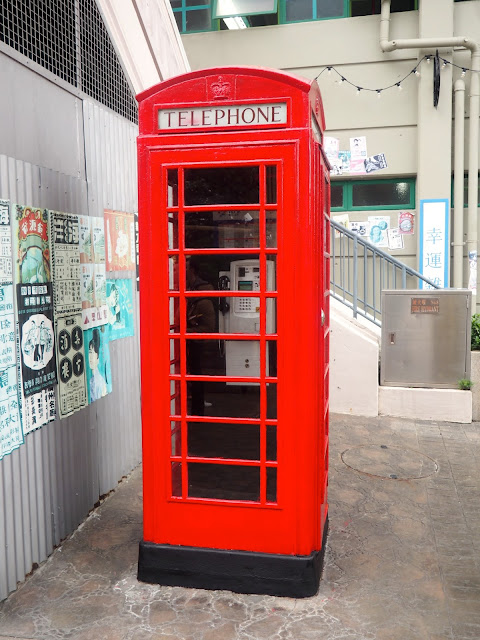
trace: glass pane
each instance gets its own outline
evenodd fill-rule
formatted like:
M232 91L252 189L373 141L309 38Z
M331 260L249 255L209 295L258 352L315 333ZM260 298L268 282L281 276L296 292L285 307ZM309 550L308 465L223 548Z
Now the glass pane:
M234 465L218 465L206 463L188 463L188 470L189 482L188 493L189 497L204 498L223 500L241 500L258 502L260 498L260 467L246 467Z
M277 419L277 384L273 383L269 383L267 386L267 419Z
M179 415L181 414L181 397L180 399L181 391L180 380L170 380L170 411L172 416Z
M176 340L170 340L170 375L180 375L180 342L177 338Z
M179 8L181 8L182 4L182 0L170 0L170 2L172 9Z
M192 10L186 11L186 32L195 31L211 30L211 24L210 9L209 9Z
M317 10L317 19L327 18L334 17L340 17L344 15L344 0L316 0Z
M331 183L330 188L331 200L330 204L331 208L340 207L344 207L343 200L343 185L339 185L337 184Z
M174 12L174 16L179 32L181 33L183 28L182 23L182 13L180 12Z
M392 0L391 8L391 12L398 12L415 10L415 0ZM380 13L380 6L376 12L376 13ZM376 0L376 3L380 4L380 0Z
M407 182L392 182L374 183L364 182L352 185L352 202L353 206L404 206L410 204L411 196L410 192L411 184Z
M276 341L267 341L267 369L266 376L277 377L277 345Z
M178 215L175 211L174 213L168 213L168 249L178 249L179 246L178 241Z
M180 303L178 297L174 298L172 296L169 300L169 315L170 333L178 333L180 329Z
M267 502L277 502L277 468L273 467L268 467L266 471L267 473Z
M215 16L216 18L220 18L238 15L248 15L252 13L261 13L276 12L276 0L217 0Z
M231 211L185 212L185 247L190 248L254 248L260 246L259 229L259 211L241 211L229 210Z
M260 377L260 345L258 341L209 340L189 339L187 343L187 374L203 376Z
M259 170L257 166L249 167L240 166L231 167L196 169L185 169L184 175L185 181L185 206L224 204L246 204L259 203Z
M182 462L172 462L171 465L172 490L172 496L178 497L182 496Z
M178 260L177 256L170 256L168 260L169 262L169 291L179 291L179 281L178 264Z
M277 166L266 166L266 200L267 204L273 204L277 203Z
M171 456L181 456L181 423L178 421L171 421Z
M267 435L266 458L269 461L277 461L277 427L274 425L267 425L266 430L267 428Z
M189 422L188 427L188 455L196 457L255 460L260 460L260 426L247 424L209 423Z
M168 184L167 203L168 207L174 207L178 206L178 169L170 169L167 173Z
M277 211L266 211L266 246L269 248L277 248Z
M191 291L196 290L200 291L217 290L250 291L260 291L260 277L259 258L258 254L249 255L247 259L242 254L214 254L210 255L186 256L186 277L187 289ZM270 274L271 286L274 282L274 273ZM273 272L274 268L273 264L268 269ZM269 260L274 258L269 256Z
M276 260L277 260L275 255L267 255L267 282L266 291L276 291L277 286L276 279L276 271L277 273L276 264Z
M188 410L189 415L220 417L260 418L260 389L258 383L247 383L205 382L192 381L187 382Z
M285 4L286 6L286 21L313 20L313 0L286 0Z

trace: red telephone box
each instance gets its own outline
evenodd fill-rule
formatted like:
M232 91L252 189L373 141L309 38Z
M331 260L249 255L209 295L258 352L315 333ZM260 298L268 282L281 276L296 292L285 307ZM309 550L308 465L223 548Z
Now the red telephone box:
M164 82L139 95L139 187L142 395L144 494L144 538L140 545L138 579L155 583L299 597L314 595L318 589L327 531L329 264L329 172L322 146L324 119L319 86L277 71L245 67L228 67L191 72Z

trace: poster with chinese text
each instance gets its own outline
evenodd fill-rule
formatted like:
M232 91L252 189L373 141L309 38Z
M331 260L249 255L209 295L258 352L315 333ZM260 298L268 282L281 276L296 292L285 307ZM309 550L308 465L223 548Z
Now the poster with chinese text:
M133 296L132 280L128 279L119 279L115 280L107 280L107 304L109 335L109 341L134 335Z
M56 414L55 390L53 386L48 388L36 394L26 397L22 394L22 402L20 406L21 410L21 420L24 436L56 419Z
M0 283L13 283L12 262L12 250L11 233L10 210L10 204L8 200L0 200Z
M52 271L54 299L54 312L56 317L68 314L81 313L82 307L80 279L79 219L76 215L59 212L50 211L50 220L51 262Z
M0 371L0 460L6 455L10 453L21 445L24 441L19 412L17 366L12 366Z
M25 397L35 394L48 388L56 382L53 321L53 299L51 282L42 284L18 284L16 289L19 330L19 341L21 365L22 392Z
M106 259L107 271L112 271L135 270L135 227L133 214L124 213L110 210L105 210L105 229L106 251Z
M82 325L82 314L77 314L71 316L58 318L56 323L57 367L59 411L60 418L65 418L88 404L87 396L85 370L85 362Z
M13 295L13 284L4 284L0 286L0 372L8 368L16 365L16 346L15 323Z
M450 245L449 241L450 219L449 201L445 199L426 199L420 201L419 232L420 248L419 263L420 267L419 271L436 285L442 288L448 287L449 279L449 255ZM420 288L432 289L431 285L427 285L420 281ZM476 267L476 255L475 257L475 269ZM470 261L470 270L472 265Z
M357 136L359 137L350 138L350 146L351 158L352 160L361 158L363 161L367 156L367 144L365 136Z
M25 283L30 284L51 282L50 257L48 230L48 210L24 206L15 204L14 236L16 255L16 283Z
M106 290L105 239L103 218L97 217L86 217L80 216L79 222L80 236L80 288L83 330L103 325L107 322Z
M89 404L103 397L112 391L110 359L108 340L108 331L106 327L102 326L84 331L84 344L86 360L86 374Z

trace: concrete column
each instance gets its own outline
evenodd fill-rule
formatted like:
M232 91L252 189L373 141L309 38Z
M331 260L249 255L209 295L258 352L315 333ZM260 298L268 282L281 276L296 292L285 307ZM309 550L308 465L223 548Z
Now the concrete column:
M436 50L419 50L419 58L432 53L432 60L428 65L425 60L419 69L421 74L418 83L418 121L417 130L418 140L417 144L418 154L417 185L416 195L417 201L417 215L420 211L420 199L447 199L451 207L451 193L452 119L452 69L449 64L441 72L441 82L438 108L433 107L433 56ZM440 38L453 36L453 0L422 0L419 4L419 38ZM440 49L439 53L443 58L452 61L451 49Z

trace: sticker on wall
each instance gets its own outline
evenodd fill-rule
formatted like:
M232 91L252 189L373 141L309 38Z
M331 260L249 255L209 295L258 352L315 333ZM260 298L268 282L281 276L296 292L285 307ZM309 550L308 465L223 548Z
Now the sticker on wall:
M0 200L0 283L13 283L12 260L11 226L10 217L10 204L8 200Z
M108 333L106 327L102 326L84 331L84 344L86 359L86 374L89 404L103 397L112 391L110 359L108 340Z
M348 228L349 224L349 216L346 212L345 214L340 214L332 216L332 220L338 224L342 225L343 227ZM335 237L339 238L340 236L340 232L336 230L335 231Z
M85 362L82 323L82 314L78 314L67 317L58 318L56 325L57 367L59 410L60 418L65 418L88 404L87 395L85 369Z
M371 243L379 247L388 247L388 236L387 231L390 227L390 216L369 216L368 221L370 225L369 235L368 238Z
M359 235L363 237L368 237L369 232L370 228L370 223L367 221L351 221L348 225L348 229Z
M55 317L77 313L81 313L82 307L80 277L79 216L55 211L50 211L50 226L51 260L54 300L54 311Z
M107 271L112 271L135 270L135 233L134 216L131 214L109 210L105 210L105 229L106 251L106 259Z
M398 226L401 234L410 235L414 233L414 213L409 211L404 211L399 213L399 217Z
M383 153L366 158L364 161L365 171L367 174L383 169L387 168L387 164L385 156Z
M133 298L132 280L128 279L118 279L116 280L107 280L107 305L108 315L109 341L134 335Z
M352 160L356 159L360 159L364 160L367 156L367 144L365 136L358 136L356 137L350 138L350 146L351 158Z
M82 305L82 320L84 329L104 325L107 321L106 294L106 267L104 222L102 217L80 217L79 223L80 233L80 290Z
M134 214L135 232L135 253L136 275L136 288L138 292L140 287L139 268L139 227L138 214ZM268 211L267 214L268 216Z
M468 257L469 259L469 271L468 290L472 291L472 295L476 296L477 290L477 250L469 251Z
M387 228L388 246L389 250L396 250L404 248L404 243L403 236L400 232L398 228Z
M324 151L331 166L331 175L341 175L343 172L342 162L339 158L339 139L334 137L329 136L325 136L323 140L323 147Z
M17 448L24 442L24 438L21 426L18 397L18 382L16 366L11 366L0 372L0 460L6 455L10 453Z
M360 175L364 175L366 173L365 166L364 158L354 158L352 157L350 161L350 174Z
M341 164L341 169L342 173L349 173L350 171L350 166L351 156L350 151L341 150L338 154L339 161Z
M93 250L92 223L92 219L87 216L79 216L79 241L80 261L82 264L87 263L94 263Z
M48 233L48 214L47 210L16 204L15 209L15 225L14 236L16 255L16 282L30 284L51 282L49 238Z

